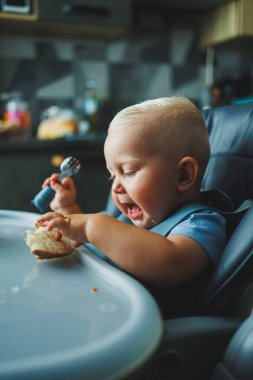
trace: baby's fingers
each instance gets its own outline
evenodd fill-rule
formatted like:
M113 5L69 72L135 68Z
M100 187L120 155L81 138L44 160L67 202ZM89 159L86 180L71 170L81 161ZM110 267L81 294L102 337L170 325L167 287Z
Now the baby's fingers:
M55 218L60 218L60 217L64 218L62 214L55 212L49 212L41 216L37 219L37 221L39 224L42 223L47 222Z
M80 247L83 243L82 242L74 241L73 242L73 246L76 248Z
M53 228L57 228L59 229L63 226L64 228L64 224L63 225L62 221L64 222L64 217L62 214L55 212L49 212L41 216L37 219L37 223L39 226L41 225L45 226L48 231L52 230Z
M45 179L45 180L42 185L42 188L46 187L50 185L51 180L52 179L49 178Z
M65 190L60 183L59 183L55 181L51 181L50 184L52 188L55 192L62 193L66 192L65 191Z
M60 230L62 234L67 235L69 231L71 219L67 215L65 218L62 214L55 212L50 212L43 215L37 219L37 223L46 225L46 229L49 231L55 228L59 229Z
M64 217L61 215L60 217L56 217L47 222L47 230L49 231L53 229L54 228L58 228L61 232L62 234L67 235L69 231L70 223L70 218L68 217Z
M70 190L74 188L75 188L75 186L73 180L69 177L65 177L61 182L62 185L65 189Z
M42 185L42 189L43 188L50 185L52 181L53 182L56 182L58 180L59 174L55 173L51 175L51 177L45 179L45 180Z

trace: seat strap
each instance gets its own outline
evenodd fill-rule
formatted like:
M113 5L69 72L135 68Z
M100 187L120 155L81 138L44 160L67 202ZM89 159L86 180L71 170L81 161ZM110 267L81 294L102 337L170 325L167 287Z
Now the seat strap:
M194 213L212 209L211 207L199 202L195 202L193 203L188 203L181 206L176 212L169 216L169 217L159 224L150 229L150 231L157 233L163 236L167 236L172 229L183 220L188 216Z
M243 217L248 210L253 204L253 200L249 199L247 199L241 203L234 211L221 211L217 210L217 212L220 212L226 220L226 224L227 240L228 241L232 235L235 229L240 222Z

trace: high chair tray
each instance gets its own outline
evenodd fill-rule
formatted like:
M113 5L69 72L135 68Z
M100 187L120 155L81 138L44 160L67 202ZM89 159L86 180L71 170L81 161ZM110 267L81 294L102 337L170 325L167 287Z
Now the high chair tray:
M143 286L126 274L99 259L83 247L78 248L75 253L67 257L48 260L37 260L25 243L24 234L26 229L33 228L38 214L3 210L0 214L0 322L1 329L0 358L0 380L61 379L119 379L133 373L144 365L158 347L162 333L162 320L156 303Z

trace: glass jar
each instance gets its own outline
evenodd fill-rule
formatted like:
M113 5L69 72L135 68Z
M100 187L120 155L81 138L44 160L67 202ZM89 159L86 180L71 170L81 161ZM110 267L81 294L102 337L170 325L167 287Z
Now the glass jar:
M30 113L28 103L24 101L22 97L14 97L16 98L12 98L6 103L5 107L4 116L4 120L7 124L16 126L23 130L27 130L29 128L30 124Z

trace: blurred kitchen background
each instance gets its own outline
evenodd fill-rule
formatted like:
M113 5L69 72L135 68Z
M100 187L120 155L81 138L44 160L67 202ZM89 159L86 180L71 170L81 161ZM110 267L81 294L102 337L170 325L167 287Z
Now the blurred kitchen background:
M81 205L87 211L98 211L104 206L109 188L103 157L103 142L108 125L115 113L124 107L147 99L175 95L188 96L199 108L250 101L253 97L253 0L247 0L33 0L1 0L0 17L0 120L0 167L3 184L0 199L0 208L36 211L30 203L31 198L39 189L44 178L56 171L62 158L73 154L83 162L83 171L76 177ZM54 126L47 121L67 119L68 126ZM21 112L20 121L13 120L13 113Z

